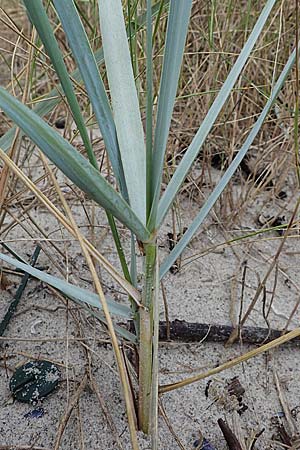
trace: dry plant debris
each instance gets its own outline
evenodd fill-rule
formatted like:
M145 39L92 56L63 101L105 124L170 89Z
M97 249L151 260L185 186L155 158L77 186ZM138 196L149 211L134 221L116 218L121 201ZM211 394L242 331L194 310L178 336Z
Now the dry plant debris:
M262 338L252 343L259 344L266 338L273 340L279 337L274 330L292 330L294 321L299 322L299 217L295 214L284 246L280 247L282 231L292 218L299 192L295 172L293 120L296 75L293 71L280 97L239 172L218 203L206 226L174 268L179 271L180 285L171 274L165 284L171 324L169 337L176 319L183 319L180 325L204 322L200 340L209 337L219 323L228 331L239 325L255 297L257 301L247 318L255 332L264 330ZM55 397L44 402L47 442L41 446L42 438L37 430L31 436L27 429L21 428L27 441L38 438L36 443L20 445L14 448L27 449L54 448L94 448L88 439L91 432L96 446L129 449L126 433L122 435L125 424L118 407L116 369L111 360L106 330L89 312L65 299L61 294L32 279L25 292L26 303L14 317L6 335L1 342L5 363L1 370L4 379L13 367L32 355L41 359L49 354L64 365L66 372L66 383L55 403ZM261 43L253 55L210 136L190 175L182 186L180 199L167 221L161 241L161 253L174 240L179 240L188 222L233 158L262 107L276 74L282 65L295 35L294 6L292 2L278 2L278 7ZM171 132L165 169L165 180L171 176L229 69L244 41L246 32L257 15L256 5L246 15L241 14L242 3L236 2L229 12L225 2L218 4L214 27L209 38L208 19L210 12L208 3L196 1L193 7L193 16L185 53L185 59ZM37 244L42 248L42 264L80 286L93 286L88 268L83 261L78 241L53 218L12 171L7 171L0 162L1 207L0 216L1 240L18 250L25 260ZM56 81L45 60L35 55L22 36L33 39L20 4L5 1L1 6L1 83L20 93L28 104L43 101L43 95L52 88ZM107 225L99 210L58 172L51 167L84 235L116 264L107 235ZM11 155L16 163L50 201L61 209L61 203L43 160L27 139L17 133ZM186 401L181 414L175 397L166 397L166 409L171 408L168 431L173 430L163 442L164 448L188 448L189 442L181 423L183 417L189 413L188 401L183 393L179 405ZM73 124L66 105L62 102L47 118L83 152L83 148L77 135L73 133ZM285 408L285 424L279 426L279 435L285 447L298 448L294 421L288 416L291 406ZM103 173L109 180L113 179L101 138L91 125L92 140ZM8 291L19 280L20 274L10 272L3 266L0 293L5 307ZM97 266L97 271L107 293L115 295L121 303L125 292L117 292L115 282ZM9 412L17 421L24 411L21 406L11 405L2 407L1 419L4 423ZM208 442L216 448L214 434L216 420L202 424ZM44 321L36 335L25 333L22 326L33 323L41 317ZM298 359L297 346L291 350L276 349L285 366L284 357ZM8 432L7 424L0 424L7 436L0 449L8 449L17 443ZM93 410L97 408L103 412L94 419L99 429L90 424L90 404ZM82 106L90 113L84 90L78 86ZM10 127L9 121L1 114L1 135ZM225 349L228 359L243 353L236 348ZM235 322L230 324L228 304L232 299ZM174 351L174 360L189 351L187 346ZM157 73L161 65L160 50L158 45L155 62ZM70 72L76 67L69 53L66 58ZM67 50L67 45L62 32L58 30L61 46ZM249 266L244 281L242 262L246 258ZM208 353L217 352L213 344L204 342ZM36 70L30 84L29 71L34 61ZM243 325L241 331L245 346L248 327ZM263 448L274 449L276 445L266 439ZM92 6L84 5L93 21ZM76 443L71 443L75 429L79 437ZM291 371L290 375L296 385L298 374ZM94 403L91 403L88 385L92 387ZM1 387L5 397L8 385L4 383ZM101 384L108 380L112 388L106 388ZM194 417L195 423L203 416L198 412ZM93 29L96 45L98 24ZM197 387L188 398L198 395ZM163 35L163 22L157 31ZM189 306L191 310L189 317L184 316ZM209 313L205 309L208 304L212 305ZM60 415L59 423L52 418ZM247 418L253 420L249 410ZM102 421L109 431L102 428ZM141 73L141 96L143 85Z

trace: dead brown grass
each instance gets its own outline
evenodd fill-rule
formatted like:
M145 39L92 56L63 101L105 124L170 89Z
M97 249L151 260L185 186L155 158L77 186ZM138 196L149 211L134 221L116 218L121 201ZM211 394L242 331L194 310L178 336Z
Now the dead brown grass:
M203 202L241 146L262 109L275 81L295 43L295 19L293 2L277 2L272 16L244 71L204 145L190 174L182 187L180 196L172 215L174 235L182 231L183 225L192 218L186 216L186 201L198 208ZM166 156L165 181L171 176L194 135L231 68L261 10L261 2L251 2L251 9L247 12L248 2L231 2L232 6L218 2L214 17L211 16L210 2L198 0L194 2L190 28ZM295 100L295 72L292 71L277 102L250 151L247 160L248 173L245 167L238 172L214 209L207 227L217 224L224 236L224 247L229 240L258 227L257 215L285 216L287 223L292 214L298 189L294 156L293 115ZM13 233L16 227L20 230L23 254L36 240L40 242L47 260L58 274L71 280L83 280L80 266L75 262L79 251L71 236L55 220L52 228L36 212L40 205L37 198L9 171L0 215L1 240L20 243ZM23 97L28 65L34 68L26 101L30 104L41 99L58 82L45 55L30 55L31 31L20 3L7 1L1 5L6 14L0 12L0 83ZM51 166L72 209L76 210L77 220L84 236L95 246L100 245L107 232L106 224L97 218L93 205ZM44 164L27 139L16 136L14 160L50 201L61 207L57 192L53 187ZM70 113L62 100L47 119L53 125L58 117L66 118L66 125L62 133L83 151L82 145L76 139ZM162 21L158 30L155 48L155 91L157 95L162 58L162 44L166 21ZM93 141L104 174L112 180L111 172L101 138L96 133ZM99 40L98 21L90 4L85 11L91 25L87 30L96 47ZM75 67L62 31L58 28L57 33L70 73ZM93 119L84 89L77 88L86 117ZM83 319L78 308L74 318L66 305L66 316L76 320L80 331ZM10 124L4 116L0 126L1 134L9 129ZM144 60L143 45L140 41L138 54L140 68ZM143 102L144 73L141 69L139 85ZM253 251L250 243L243 248L245 257ZM202 254L216 249L211 242ZM279 260L277 271L286 276ZM244 223L253 209L251 222ZM53 14L53 24L57 26L57 20ZM90 353L86 358L90 365ZM101 280L102 272L97 268ZM192 261L197 255L189 256ZM260 259L265 262L263 253ZM270 259L265 258L271 267ZM293 313L298 309L298 302Z

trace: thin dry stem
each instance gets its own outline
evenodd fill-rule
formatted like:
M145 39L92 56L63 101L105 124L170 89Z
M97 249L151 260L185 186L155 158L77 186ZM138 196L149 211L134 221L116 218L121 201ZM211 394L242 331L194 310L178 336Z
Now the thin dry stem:
M77 238L79 242L93 279L97 293L99 297L107 324L113 347L119 371L122 386L124 394L127 413L130 433L133 447L133 450L138 450L139 446L138 445L136 431L136 423L135 412L132 404L132 400L130 388L127 377L126 369L124 363L119 346L118 340L115 332L114 327L103 290L91 256L82 235L79 230L70 208L64 197L54 176L43 154L41 152L40 156L48 172L52 182L55 187L61 202L68 216Z
M0 151L0 157L4 162L10 166L11 170L15 172L17 175L24 183L39 199L46 207L64 226L72 235L76 237L75 231L72 225L69 220L64 217L64 216L47 198L34 184L10 159L1 148ZM113 267L92 245L88 240L83 237L83 241L89 250L91 254L96 260L100 262L107 271L124 289L136 302L140 307L140 293L130 284L122 277L119 274Z
M73 410L76 406L87 384L88 378L87 374L85 374L82 379L80 383L76 392L72 398L65 413L60 422L60 424L57 433L54 445L53 450L58 450L60 446L61 441L63 434L71 415Z
M288 333L283 336L272 341L258 348L248 352L221 365L202 374L194 376L178 382L172 384L160 386L159 393L162 394L173 390L178 389L211 376L233 367L254 357L268 351L281 345L284 343L289 341L300 335L300 328L296 328L296 329Z

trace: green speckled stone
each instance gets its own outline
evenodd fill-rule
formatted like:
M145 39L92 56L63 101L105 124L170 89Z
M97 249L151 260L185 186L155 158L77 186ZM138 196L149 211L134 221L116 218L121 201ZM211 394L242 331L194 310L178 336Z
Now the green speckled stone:
M38 361L31 361L20 367L15 371L10 381L10 385L9 386L14 398L22 402L31 403L35 403L50 394L58 385L60 378L60 372L57 366L49 361L40 360Z

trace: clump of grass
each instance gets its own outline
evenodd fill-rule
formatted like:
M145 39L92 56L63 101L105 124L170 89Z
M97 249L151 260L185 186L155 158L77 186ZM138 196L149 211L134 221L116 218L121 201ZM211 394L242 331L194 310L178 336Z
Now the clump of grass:
M19 171L21 132L10 131L0 142L5 151L9 148L11 135L17 136L8 157L1 149L1 157L7 166L2 181L7 196L2 221L10 209L18 179L36 196L79 243L91 274L103 312L96 315L108 326L122 382L130 426L133 448L137 448L135 408L125 364L119 348L117 334L137 345L139 353L139 427L148 433L152 426L153 448L157 448L157 394L158 302L159 282L182 253L213 208L218 222L229 226L240 225L243 209L248 208L275 178L265 202L282 190L293 157L292 153L277 155L279 148L292 143L291 127L293 64L295 55L289 61L289 38L294 36L290 5L274 6L270 0L262 14L258 4L242 15L242 5L214 4L213 10L196 4L192 7L190 28L186 38L190 7L171 0L169 11L159 2L153 7L149 0L140 11L135 2L128 2L127 10L129 42L128 46L120 2L114 16L107 1L100 1L100 18L104 57L98 47L100 42L96 4L86 5L78 13L72 1L67 1L63 7L59 0L45 12L42 2L23 2L37 31L24 32L12 27L19 39L26 42L27 62L7 88L12 91L21 90L24 104L35 105L36 114L20 104L2 88L0 92L0 105L5 112L79 189L75 191L85 209L85 194L105 209L123 273L118 273L95 247L94 213L91 221L92 239L88 239L80 230L55 178L56 169L41 155L38 160L42 162L44 174L32 183L29 176L32 169ZM94 261L100 262L113 278L128 293L129 303L125 308L106 300ZM173 208L173 237L180 233L182 237L159 267L158 238L162 223L170 208ZM72 298L91 304L89 291L80 291L71 284L27 268L33 274ZM180 199L189 191L189 201L198 202L203 206L184 235L180 218ZM135 321L135 336L115 326L110 315L113 311ZM37 115L48 117L51 126L59 115L67 115L63 139ZM104 144L100 155L88 128L91 123L100 127ZM138 291L136 255L139 248L144 260L142 275L142 294ZM128 229L131 250L125 255L119 222ZM248 173L234 174L248 151ZM92 50L96 50L97 65L106 64L107 74L100 78ZM74 137L69 129L73 118L78 128ZM233 185L238 181L245 185L235 195ZM46 178L49 184L42 191L36 185ZM142 131L141 110L146 122L146 137ZM61 22L67 37L60 31L51 33ZM221 162L216 169L212 161L217 153ZM57 77L61 81L60 91L51 92L57 84ZM118 43L108 28L108 24L119 36ZM30 220L42 235L47 236L34 220ZM18 220L14 219L5 229L6 234ZM250 52L259 34L260 38L254 53ZM79 70L69 78L68 74L77 66ZM24 191L19 190L16 197L22 200ZM7 262L22 266L2 255ZM108 87L110 91L112 107L106 92ZM44 93L49 91L52 99L45 98ZM122 67L117 67L116 60L122 60ZM248 35L255 26L256 34ZM30 150L26 147L25 162ZM56 207L63 206L64 214Z

